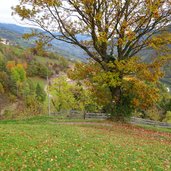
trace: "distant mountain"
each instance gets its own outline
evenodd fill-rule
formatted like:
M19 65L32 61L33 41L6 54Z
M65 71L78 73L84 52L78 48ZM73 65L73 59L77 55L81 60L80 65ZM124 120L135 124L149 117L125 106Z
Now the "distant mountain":
M5 30L6 30L20 34L23 34L31 32L32 28L20 26L19 25L11 24L4 23L0 23L0 29Z
M33 45L32 41L27 41L23 39L22 40L22 35L26 33L30 33L35 28L23 27L18 25L12 24L0 23L0 37L13 41L17 44L22 47L29 47L33 46ZM86 56L87 57L84 51L80 48L75 46L61 41L55 40L51 42L53 43L51 44L54 46L50 49L65 57L72 59L76 59L85 60ZM89 39L89 37L85 35L79 35L77 36L79 40L84 40Z

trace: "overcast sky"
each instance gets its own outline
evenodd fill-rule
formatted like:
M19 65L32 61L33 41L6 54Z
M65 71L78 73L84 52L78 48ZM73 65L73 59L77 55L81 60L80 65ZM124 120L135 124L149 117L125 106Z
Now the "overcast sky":
M19 4L19 0L0 0L0 22L10 23L21 24L21 22L19 18L15 16L11 16L11 11L12 13L11 7L13 6L17 6L15 5Z

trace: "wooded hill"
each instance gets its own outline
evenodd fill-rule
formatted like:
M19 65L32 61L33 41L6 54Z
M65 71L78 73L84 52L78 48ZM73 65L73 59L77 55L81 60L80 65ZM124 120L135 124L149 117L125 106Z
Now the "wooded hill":
M0 42L0 97L1 95L0 102L0 114L5 112L3 111L8 109L13 110L19 106L22 107L21 112L25 107L23 103L23 98L29 107L29 104L38 106L43 105L42 101L45 101L45 94L44 90L46 83L47 76L57 75L60 71L65 72L69 66L72 62L57 54L50 52L43 53L42 56L33 53L32 49L25 49L18 46L5 45ZM35 105L31 103L37 101ZM32 100L32 102L29 101ZM34 106L33 109L34 111Z
M30 47L34 47L34 42L33 40L27 41L22 38L22 35L26 33L30 33L34 28L24 27L18 26L20 25L10 24L0 23L0 37L5 38L13 42L21 47L25 47L23 48ZM48 49L56 53L60 56L63 56L71 60L80 60L85 61L87 57L85 53L78 47L66 43L61 41L54 41L52 42L53 46ZM141 56L143 61L148 62L150 62L152 58L156 56L156 52L153 50L149 48L149 49L142 50L138 55L140 55ZM167 64L164 69L165 71L165 76L161 81L165 84L171 89L171 62ZM90 37L86 35L78 35L79 39L79 40L83 40L90 39ZM171 25L170 25L165 29L170 32L171 32ZM38 60L41 58L40 56ZM171 47L170 45L169 49Z

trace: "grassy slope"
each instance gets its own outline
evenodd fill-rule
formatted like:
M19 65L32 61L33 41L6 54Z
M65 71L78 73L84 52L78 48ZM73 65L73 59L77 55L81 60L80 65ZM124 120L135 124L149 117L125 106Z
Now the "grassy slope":
M0 121L0 140L1 144L0 153L0 168L3 170L49 170L96 170L154 170L158 171L163 170L170 170L171 156L171 134L165 133L160 133L132 126L118 124L114 124L113 127L107 127L88 125L67 125L51 124L48 122L54 120L51 118L39 118L22 121Z
M23 53L28 50L24 48L21 48L13 46L5 45L0 43L0 52L2 53L1 51L5 50L3 49L8 49L9 51L8 53L12 56L16 58L20 61L21 60L23 60ZM58 57L57 59L51 59L47 57L38 56L34 56L37 62L38 62L42 64L46 64L48 62L53 64L56 63L58 64L59 63L58 59L59 61ZM59 56L60 58L60 55L57 55L57 57Z

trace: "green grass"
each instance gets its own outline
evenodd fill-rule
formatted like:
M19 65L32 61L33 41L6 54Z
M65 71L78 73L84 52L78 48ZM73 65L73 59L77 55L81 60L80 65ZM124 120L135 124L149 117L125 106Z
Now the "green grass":
M123 124L114 123L112 127L91 125L62 125L58 123L54 124L49 123L56 120L52 117L35 117L30 119L10 121L0 121L0 170L24 170L28 171L37 170L70 170L74 171L81 170L105 171L135 170L155 170L153 171L171 170L171 135L167 133L163 133L145 129L138 127Z

